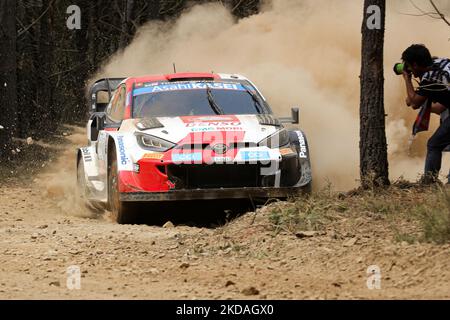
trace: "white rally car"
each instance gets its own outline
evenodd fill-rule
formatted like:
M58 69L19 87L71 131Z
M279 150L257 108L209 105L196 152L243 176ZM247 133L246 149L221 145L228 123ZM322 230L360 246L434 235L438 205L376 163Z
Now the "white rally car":
M131 77L124 79L100 79L91 88L90 118L87 127L88 145L79 149L77 156L77 174L79 191L90 206L107 208L118 223L133 222L132 206L137 202L153 202L210 199L252 199L285 198L311 189L311 179L310 156L305 135L298 129L285 127L283 123L298 124L298 108L292 108L292 115L288 118L276 118L265 99L251 81L239 75L200 73L178 73L143 77ZM108 104L99 104L97 97L101 90L107 92L110 98Z

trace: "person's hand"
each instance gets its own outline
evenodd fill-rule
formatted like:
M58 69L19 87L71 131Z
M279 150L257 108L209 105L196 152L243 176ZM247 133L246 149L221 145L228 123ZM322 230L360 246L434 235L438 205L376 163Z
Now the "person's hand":
M406 104L409 108L411 105L411 101L409 97L407 97L405 101Z
M446 107L443 105L439 103L432 103L431 108L431 112L439 115L446 110Z
M408 81L411 81L412 77L412 73L410 72L403 71L403 78Z

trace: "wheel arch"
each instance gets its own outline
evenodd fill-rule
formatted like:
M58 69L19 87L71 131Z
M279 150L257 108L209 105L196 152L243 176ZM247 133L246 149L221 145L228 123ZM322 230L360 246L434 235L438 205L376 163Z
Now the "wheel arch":
M293 130L289 131L289 137L291 142L296 148L299 157L299 161L301 173L301 177L297 185L298 186L311 188L312 180L311 157L310 150L306 134L302 130Z
M82 153L81 148L78 148L77 150L76 163L76 167L78 171L79 162L82 157Z
M110 183L109 185L111 170L111 165L113 157L113 152L116 153L116 143L114 138L110 135L108 135L107 141L107 145L106 166L106 180L107 202L107 206L108 210L111 210L110 195ZM114 156L117 157L117 155Z
M109 175L109 173L112 156L112 151L116 152L116 142L114 138L110 135L108 135L107 146L107 170ZM117 154L116 155L117 157Z

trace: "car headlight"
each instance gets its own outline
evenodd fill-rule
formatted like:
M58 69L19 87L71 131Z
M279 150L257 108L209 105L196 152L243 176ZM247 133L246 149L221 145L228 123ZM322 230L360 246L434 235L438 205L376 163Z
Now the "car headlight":
M143 148L148 150L155 151L164 152L170 149L175 146L175 144L166 140L153 136L145 134L136 134L138 144Z
M258 146L266 146L270 148L279 148L288 144L289 144L289 136L288 132L284 129L281 129L270 136L266 138L265 138L258 143Z

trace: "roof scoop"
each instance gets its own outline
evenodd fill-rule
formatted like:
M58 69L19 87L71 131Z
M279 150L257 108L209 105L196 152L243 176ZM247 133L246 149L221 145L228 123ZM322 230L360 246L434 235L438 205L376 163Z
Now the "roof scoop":
M217 77L217 76L211 73L173 73L175 74L170 74L166 75L166 79L170 82L181 81L214 81Z

